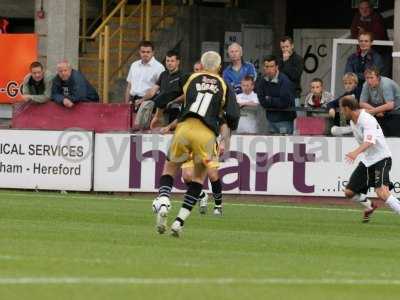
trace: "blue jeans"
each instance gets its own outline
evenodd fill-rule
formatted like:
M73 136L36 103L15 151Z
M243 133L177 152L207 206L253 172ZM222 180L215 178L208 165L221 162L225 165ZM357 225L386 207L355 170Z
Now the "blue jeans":
M293 134L294 128L293 121L283 121L279 122L269 122L269 129L270 133L277 134Z

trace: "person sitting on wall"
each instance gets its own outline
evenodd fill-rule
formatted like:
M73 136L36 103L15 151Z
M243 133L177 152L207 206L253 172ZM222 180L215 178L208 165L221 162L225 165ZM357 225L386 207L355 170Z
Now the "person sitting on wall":
M43 66L40 62L36 61L30 64L30 73L26 75L23 81L22 88L22 99L27 102L28 101L32 101L36 103L44 103L50 100L51 95L52 83L54 76L48 70L44 70Z
M58 63L57 66L57 74L53 81L51 96L52 100L59 104L63 105L68 108L72 108L76 103L81 102L99 102L99 96L97 92L93 86L87 80L82 73L76 70L72 69L68 61L65 60Z
M180 111L181 102L176 102L176 105L170 105L172 101L178 100L176 98L181 98L183 103L183 86L184 76L180 69L180 55L175 51L171 50L166 53L165 61L167 70L163 71L160 75L158 80L154 86L148 91L146 93L142 99L152 101L151 110L148 111L148 115L144 118L150 120L153 107L156 107L156 113L151 121L150 128L153 129L157 127L166 125L163 119L164 113L166 113L166 123L170 123L177 118ZM142 109L139 109L136 118L142 118ZM134 123L148 124L147 120L140 122L136 122Z
M161 73L165 71L165 67L154 56L155 52L155 48L153 43L149 41L141 41L138 47L140 59L135 61L131 64L127 78L127 85L125 93L125 103L129 103L134 104L134 109L136 113L141 106L151 105L151 102L146 102L151 99L143 99L146 93L152 89L158 81Z

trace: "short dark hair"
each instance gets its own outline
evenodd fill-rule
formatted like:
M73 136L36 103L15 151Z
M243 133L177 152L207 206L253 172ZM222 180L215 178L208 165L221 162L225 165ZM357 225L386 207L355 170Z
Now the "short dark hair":
M366 71L365 69L364 74L369 74L373 73L378 77L380 77L381 73L379 68L377 66L373 65L371 66L366 68Z
M274 55L268 55L264 57L263 61L264 63L266 62L270 62L274 61L277 66L278 64L278 58Z
M358 101L351 95L347 95L349 96L345 96L340 99L340 106L343 107L347 107L351 110L354 111L360 108L359 105Z
M40 67L43 71L43 66L39 61L35 61L31 63L29 69L32 70L34 68Z
M292 43L293 45L293 39L289 36L283 36L280 40L280 42L284 42L289 41L291 45Z
M166 57L171 57L175 56L177 60L180 60L181 58L178 52L174 50L170 50L166 53Z
M365 35L369 36L370 38L371 43L373 40L374 42L374 34L371 32L361 32L363 33L359 33L357 37L358 40L360 37L360 36Z
M254 82L254 77L249 75L247 75L243 77L241 81L249 81Z
M150 41L144 40L140 42L138 48L140 49L142 47L151 47L152 50L154 50L154 44Z
M311 82L312 83L313 82L317 82L321 83L322 87L324 85L323 80L320 78L316 77L312 79Z

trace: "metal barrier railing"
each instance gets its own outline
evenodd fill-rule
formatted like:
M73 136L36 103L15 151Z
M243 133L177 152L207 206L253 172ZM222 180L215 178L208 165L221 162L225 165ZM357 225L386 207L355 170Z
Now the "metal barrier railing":
M82 9L82 32L86 33L80 37L82 44L82 50L86 51L87 43L88 40L98 40L98 53L97 58L85 58L90 61L96 61L98 65L98 91L104 103L109 103L109 89L110 81L116 76L122 77L123 69L136 52L136 48L123 58L124 48L124 32L131 18L139 15L139 21L138 23L140 40L151 40L151 33L156 29L165 27L165 1L162 0L160 6L160 18L156 25L152 27L152 14L153 6L151 0L143 0L126 16L128 0L120 0L118 4L114 7L108 15L106 15L109 5L108 0L103 0L102 12L92 23L88 28L87 25L87 17L86 0L83 0ZM116 37L118 38L117 57L117 64L112 72L110 64L111 52L111 41ZM111 28L112 19L119 16L119 21L118 28L112 31ZM101 18L103 20L99 26L95 29L91 35L87 34L94 28L92 24L97 24Z

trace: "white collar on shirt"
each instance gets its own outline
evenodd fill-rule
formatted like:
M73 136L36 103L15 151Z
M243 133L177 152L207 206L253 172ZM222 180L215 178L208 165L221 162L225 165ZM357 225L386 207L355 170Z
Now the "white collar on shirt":
M142 60L140 60L140 64L143 66L149 66L151 67L155 61L155 57L153 56L148 63L144 64Z
M273 78L269 78L266 76L264 77L266 81L274 83L278 83L279 79L278 81L279 72L279 70Z

